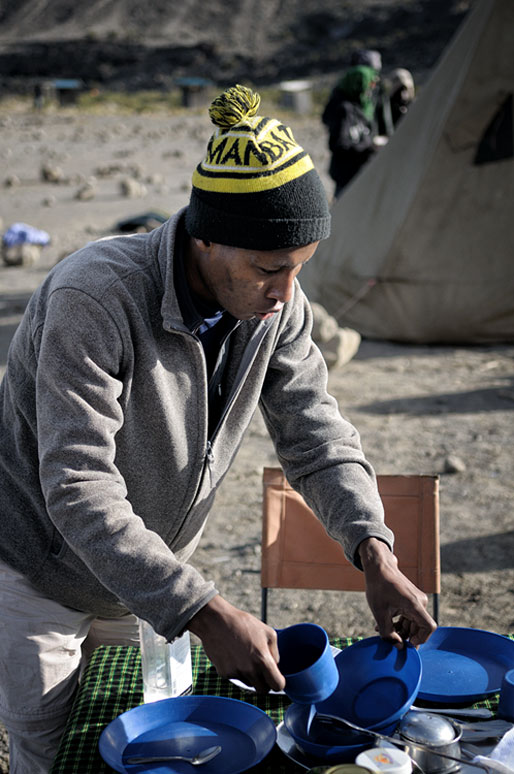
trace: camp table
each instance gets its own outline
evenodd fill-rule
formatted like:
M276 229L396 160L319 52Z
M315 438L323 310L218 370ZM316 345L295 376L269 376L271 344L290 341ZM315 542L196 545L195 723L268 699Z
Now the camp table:
M85 671L55 760L50 774L108 774L114 770L102 760L98 750L98 741L101 733L108 724L122 713L143 703L140 651L139 646L101 646L95 650ZM276 725L280 723L290 702L286 696L278 694L258 695L240 688L227 679L219 677L200 645L192 645L193 694L224 696L249 702L266 711ZM261 763L251 769L251 774L298 774L306 769L291 761L276 745ZM494 696L475 705L496 710L498 698ZM335 638L331 643L342 649L356 640L349 638Z

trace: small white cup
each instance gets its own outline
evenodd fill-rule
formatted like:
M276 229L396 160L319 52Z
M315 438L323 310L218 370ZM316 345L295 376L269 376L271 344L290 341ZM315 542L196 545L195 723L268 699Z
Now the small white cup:
M412 761L407 753L391 745L391 747L387 746L379 746L363 751L356 756L355 763L376 774L410 774L412 771Z

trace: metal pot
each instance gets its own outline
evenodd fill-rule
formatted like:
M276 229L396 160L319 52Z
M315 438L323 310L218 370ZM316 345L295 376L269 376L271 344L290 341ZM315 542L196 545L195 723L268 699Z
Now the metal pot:
M444 758L442 755L448 755L460 759L460 740L462 733L461 727L450 719L430 712L409 711L399 724L398 733L408 748L408 752L411 757L426 774L447 774L458 769L458 763ZM416 743L424 746L425 750L417 747Z

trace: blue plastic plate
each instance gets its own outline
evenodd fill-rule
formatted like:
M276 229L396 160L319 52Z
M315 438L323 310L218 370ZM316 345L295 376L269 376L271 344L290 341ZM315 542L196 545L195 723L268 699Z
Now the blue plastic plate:
M240 774L260 762L272 748L276 740L276 729L270 717L263 711L254 705L234 699L214 696L184 696L159 701L139 706L120 715L103 730L99 742L99 751L105 762L119 773L126 774L148 773L190 774L193 766L183 761L137 765L123 764L129 756L169 754L193 756L203 749L215 745L222 745L222 750L215 758L201 766L202 774Z
M420 684L422 668L418 651L407 642L402 650L397 649L391 644L376 636L361 640L342 650L335 658L340 677L338 686L329 698L316 704L318 711L339 716L366 728L379 728L399 721L408 710L416 698Z
M451 704L477 701L500 691L503 676L507 670L514 667L514 641L501 635L483 630L459 627L439 627L432 635L427 642L419 646L418 650L422 664L422 677L417 699L425 701Z

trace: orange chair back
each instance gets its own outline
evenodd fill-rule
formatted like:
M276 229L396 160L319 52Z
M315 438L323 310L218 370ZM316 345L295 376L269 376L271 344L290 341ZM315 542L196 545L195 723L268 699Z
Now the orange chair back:
M281 468L263 468L263 516L261 574L263 621L267 616L267 588L288 588L365 591L364 575L348 562L339 543L328 536L323 526L303 499L288 483ZM430 475L377 475L378 487L384 506L386 523L395 535L395 551L401 571L419 588L434 595L434 618L438 617L438 597L440 590L439 499L439 477Z

